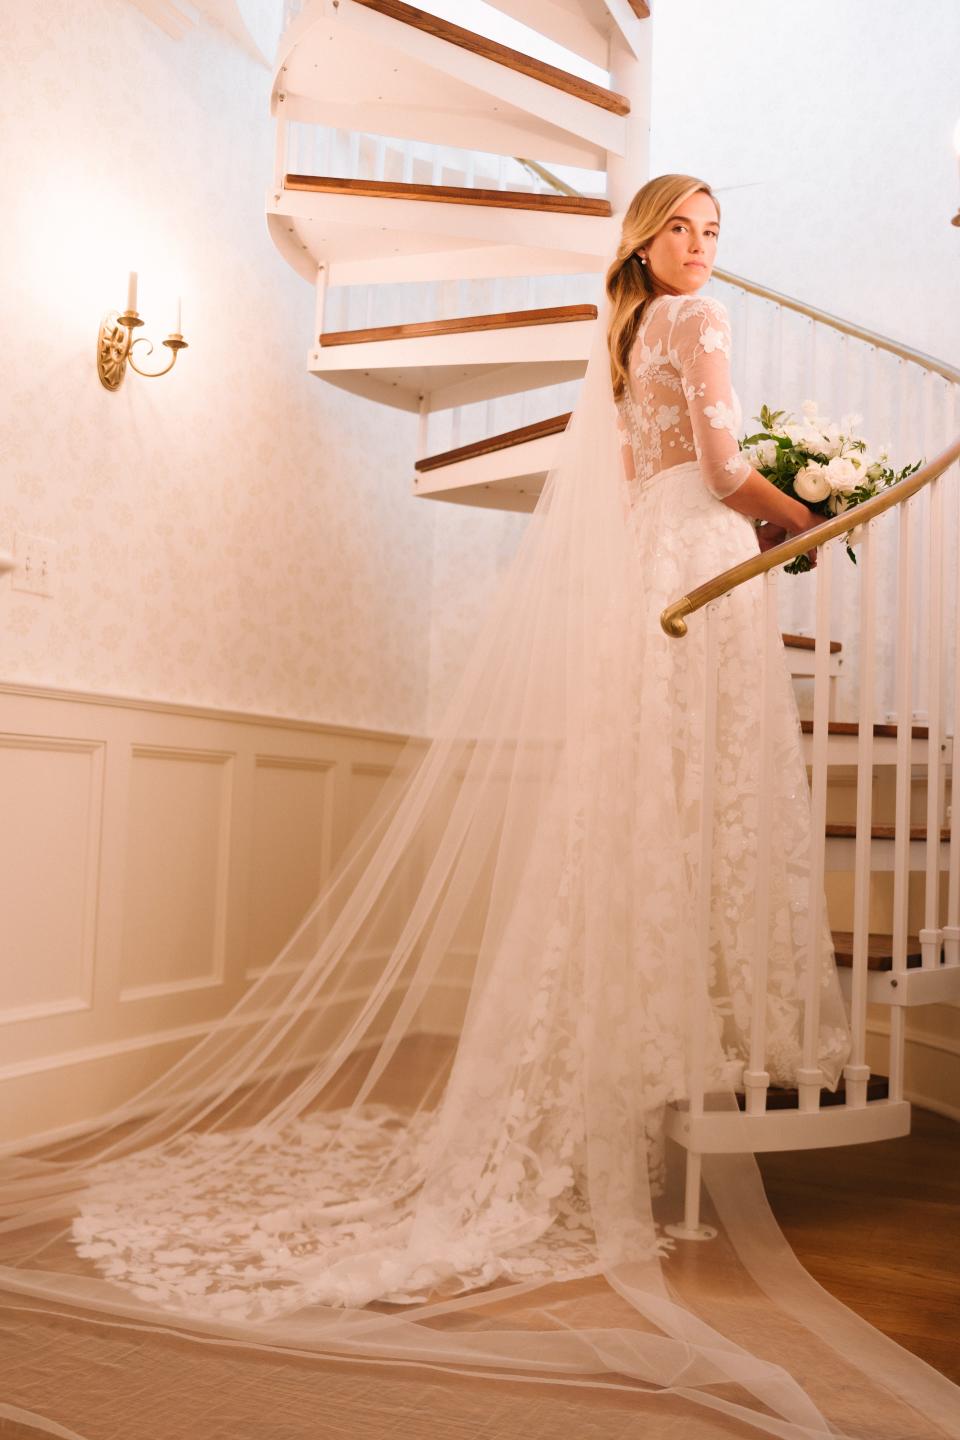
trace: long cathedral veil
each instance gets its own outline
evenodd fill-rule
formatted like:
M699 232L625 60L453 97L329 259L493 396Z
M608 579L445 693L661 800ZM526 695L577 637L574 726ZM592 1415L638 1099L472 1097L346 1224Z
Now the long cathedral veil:
M672 1016L699 1013L693 893L696 877L672 797L677 758L661 666L697 664L698 624L681 643L661 634L626 529L604 313L600 315L581 395L538 504L434 737L409 741L374 807L295 934L241 1002L168 1072L76 1141L5 1161L0 1178L0 1272L15 1325L28 1328L38 1311L58 1317L58 1365L81 1359L91 1323L183 1335L208 1344L168 1358L164 1379L173 1392L231 1345L279 1355L435 1367L457 1374L628 1393L632 1412L667 1436L763 1434L798 1440L828 1435L873 1440L960 1436L960 1389L832 1298L801 1268L772 1215L751 1153L706 1158L704 1173L715 1240L672 1241L664 1227L682 1212L680 1150L663 1145L663 1108L681 1089L696 1046L714 1045L710 1104L739 1114L717 1034L689 1023L667 1048L662 988L648 978L670 976ZM44 1430L83 1426L53 1382ZM139 1391L116 1388L111 1415L133 1420Z

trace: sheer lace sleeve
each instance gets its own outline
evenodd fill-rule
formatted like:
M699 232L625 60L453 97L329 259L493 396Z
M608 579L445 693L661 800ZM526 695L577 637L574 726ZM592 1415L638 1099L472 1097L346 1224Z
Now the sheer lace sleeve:
M708 489L720 499L730 496L746 479L753 468L739 450L736 432L737 420L730 376L731 331L725 305L714 296L688 297L677 306L670 334L668 348L671 359L681 375L681 385L688 407L695 451Z

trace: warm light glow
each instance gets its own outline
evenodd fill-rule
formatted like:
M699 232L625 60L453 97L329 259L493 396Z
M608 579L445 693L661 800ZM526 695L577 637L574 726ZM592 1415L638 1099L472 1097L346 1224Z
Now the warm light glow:
M959 159L960 159L960 118L958 118L953 131L953 148Z
M176 310L176 301L186 267L175 233L171 236L175 216L153 209L141 200L133 204L121 185L107 175L78 177L69 170L52 166L29 185L17 210L29 228L30 242L22 248L26 258L17 280L32 295L40 313L57 317L58 326L84 337L107 310L123 310L128 299L131 271L138 273L137 306L149 335L158 339L170 333Z

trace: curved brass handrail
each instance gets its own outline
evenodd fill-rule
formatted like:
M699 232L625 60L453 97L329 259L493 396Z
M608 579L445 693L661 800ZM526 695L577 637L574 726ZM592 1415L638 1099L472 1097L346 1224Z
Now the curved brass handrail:
M717 279L777 304L872 345L938 374L951 382L960 383L960 370L944 361L909 347L791 297L716 267L711 271L711 279Z
M851 510L826 520L820 525L727 570L666 607L660 617L661 627L672 638L682 638L687 632L685 617L732 590L741 584L825 543L876 517L910 498L960 458L960 435L948 447L920 470L891 486L876 496Z

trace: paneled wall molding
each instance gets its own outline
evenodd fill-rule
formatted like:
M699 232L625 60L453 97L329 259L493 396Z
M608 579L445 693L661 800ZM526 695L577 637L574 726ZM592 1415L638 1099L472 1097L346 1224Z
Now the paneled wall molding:
M0 952L0 1144L84 1127L152 1079L233 1006L295 931L401 751L407 736L177 703L5 682L0 685L0 781L7 824L0 832Z
M61 686L0 680L0 703L4 696L47 699L80 704L113 707L204 720L221 720L232 724L261 725L280 730L292 730L401 744L409 738L426 738L390 730L381 730L259 712L250 712L151 697L127 695L117 692L100 692L79 690Z
M3 922L0 931L0 1027L88 1010L92 1007L101 849L105 748L100 740L12 732L0 734L0 789L3 823L0 833L0 895L6 887L14 898L31 891L28 859L31 849L44 852L47 874L32 892L32 908L0 905ZM41 953L49 960L38 977L35 964ZM37 786L41 775L47 780L42 791Z

